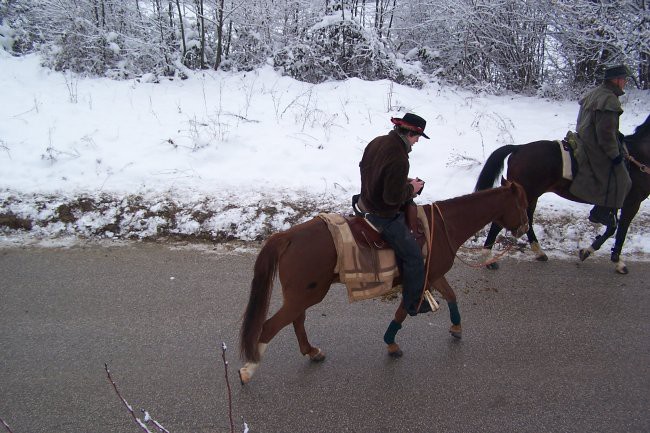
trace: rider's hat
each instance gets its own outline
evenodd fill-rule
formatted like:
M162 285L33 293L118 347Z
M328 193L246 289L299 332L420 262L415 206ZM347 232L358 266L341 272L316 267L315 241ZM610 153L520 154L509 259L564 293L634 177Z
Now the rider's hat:
M625 65L621 64L619 65L611 66L606 68L604 72L604 80L614 79L619 78L625 78L631 75L629 69Z
M430 139L424 132L426 121L421 117L412 113L407 113L401 118L391 118L391 122L395 125L417 133L427 139Z

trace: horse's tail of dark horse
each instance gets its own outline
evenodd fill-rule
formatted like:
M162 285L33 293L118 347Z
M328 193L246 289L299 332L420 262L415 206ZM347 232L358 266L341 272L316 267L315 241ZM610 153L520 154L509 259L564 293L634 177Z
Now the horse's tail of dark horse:
M258 345L258 340L268 312L273 284L277 273L279 258L290 242L289 237L284 233L277 233L268 238L257 257L254 267L254 273L248 303L243 317L243 321L240 332L240 350L244 360L252 362L259 362L260 356Z
M517 145L505 145L495 150L488 158L485 163L483 168L480 173L475 187L475 191L480 191L494 187L496 181L503 171L504 166L504 162L507 156L516 151L520 147Z

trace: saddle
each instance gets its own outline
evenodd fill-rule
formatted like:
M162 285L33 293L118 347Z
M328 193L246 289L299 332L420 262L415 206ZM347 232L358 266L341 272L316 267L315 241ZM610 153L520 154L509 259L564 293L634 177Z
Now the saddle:
M352 206L357 215L349 215L344 217L358 246L362 248L387 249L391 248L382 237L380 232L365 218L361 214L358 207L359 194L352 197ZM424 227L422 222L418 216L418 206L411 201L403 207L406 223L421 249L426 245L426 239Z
M380 249L390 249L390 245L382 238L381 234L365 217L349 215L344 217L358 246L362 248ZM421 248L426 244L426 238L422 222L418 218L418 211L416 205L407 205L405 214L407 225Z
M346 285L350 302L381 296L389 292L397 281L399 275L394 252L382 238L380 234L365 218L351 215L345 216L338 214L319 214L320 218L325 222L329 230L337 252L337 263L333 273L338 274L338 282ZM411 215L419 220L415 223L411 222L418 227L414 233L426 258L427 252L426 246L429 222L422 206L412 206Z
M563 178L570 180L574 179L578 171L578 165L576 157L577 152L579 152L579 145L577 140L576 133L572 131L568 131L564 139L560 141L558 140L562 156L562 170Z

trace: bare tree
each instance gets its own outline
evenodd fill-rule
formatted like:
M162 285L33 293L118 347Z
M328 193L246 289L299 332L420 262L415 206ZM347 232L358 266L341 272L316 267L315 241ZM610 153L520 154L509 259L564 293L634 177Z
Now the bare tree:
M650 87L650 12L647 0L377 0L143 0L6 0L0 3L0 19L12 29L14 50L25 51L38 46L43 52L46 63L56 69L125 78L148 73L172 75L187 68L254 69L272 58L276 67L296 77L310 81L345 77L410 79L396 66L395 57L418 64L423 73L435 75L458 84L491 89L532 93L550 87L575 91L596 81L603 65L622 62L631 67L641 88Z

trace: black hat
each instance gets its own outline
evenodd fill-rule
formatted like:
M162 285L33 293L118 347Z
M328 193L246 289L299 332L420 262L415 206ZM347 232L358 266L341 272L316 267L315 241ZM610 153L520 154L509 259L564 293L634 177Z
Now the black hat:
M391 118L391 122L395 125L409 130L417 133L427 139L430 139L424 132L426 121L421 117L412 113L406 113L403 118Z
M621 64L622 65L618 65L607 67L604 72L604 80L619 78L625 78L631 75L629 70L625 65Z

